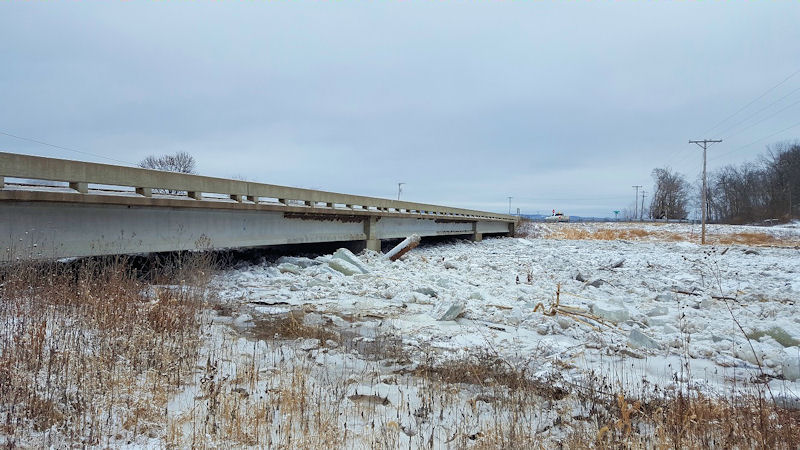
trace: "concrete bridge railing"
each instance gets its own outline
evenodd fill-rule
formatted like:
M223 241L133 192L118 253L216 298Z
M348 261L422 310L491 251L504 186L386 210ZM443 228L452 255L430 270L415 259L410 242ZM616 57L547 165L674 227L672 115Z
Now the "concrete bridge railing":
M204 201L204 194L222 194L239 203L245 202L257 204L267 199L280 205L303 205L310 208L342 208L404 214L441 216L509 222L516 222L514 216L457 208L330 192L235 180L122 166L59 159L0 152L0 189L4 188L4 178L34 179L69 183L69 187L79 193L88 194L90 184L133 188L138 196L150 198L160 190L178 193L196 201Z

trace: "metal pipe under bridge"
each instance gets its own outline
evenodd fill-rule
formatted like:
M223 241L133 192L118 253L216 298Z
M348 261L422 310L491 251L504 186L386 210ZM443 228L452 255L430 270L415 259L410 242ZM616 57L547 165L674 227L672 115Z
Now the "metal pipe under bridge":
M379 251L381 240L403 238L413 233L423 236L459 236L478 241L486 234L509 235L514 232L517 217L479 211L361 196L138 168L32 156L0 152L0 262L28 259L40 259L174 251L255 247L303 243L346 242Z

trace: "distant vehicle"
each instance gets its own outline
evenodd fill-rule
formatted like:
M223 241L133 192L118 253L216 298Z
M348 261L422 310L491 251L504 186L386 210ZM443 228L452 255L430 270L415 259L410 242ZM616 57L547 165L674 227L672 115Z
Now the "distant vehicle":
M554 210L553 215L552 215L545 218L546 223L547 222L569 222L571 218L567 215L565 215L561 212L555 212Z

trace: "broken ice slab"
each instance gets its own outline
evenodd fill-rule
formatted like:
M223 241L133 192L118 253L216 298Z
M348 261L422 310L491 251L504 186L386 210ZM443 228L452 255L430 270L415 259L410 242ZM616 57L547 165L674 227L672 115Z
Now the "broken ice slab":
M432 316L439 321L450 321L454 320L464 312L466 308L466 304L463 302L442 302L432 311Z
M359 271L359 273L367 274L369 271L361 260L349 250L344 248L340 248L334 252L331 262L337 259L344 261L357 268Z

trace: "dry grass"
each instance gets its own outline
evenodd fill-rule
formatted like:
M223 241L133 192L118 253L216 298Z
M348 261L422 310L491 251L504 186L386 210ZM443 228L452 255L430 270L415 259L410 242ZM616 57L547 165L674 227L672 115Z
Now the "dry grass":
M760 246L795 246L800 244L797 240L776 237L765 233L733 233L721 235L711 235L707 236L707 242L720 245L731 245L735 244L739 245Z
M548 237L556 239L579 240L648 240L671 241L682 241L693 240L693 237L674 233L658 231L648 231L640 229L609 229L589 230L581 228L566 227L553 230Z
M700 233L679 233L657 230L648 230L633 228L604 228L593 230L583 228L566 226L550 228L546 238L573 240L619 240L638 241L645 240L649 241L672 242L682 241L700 243ZM800 240L783 237L778 237L765 233L744 232L740 233L716 234L707 234L707 244L724 245L769 246L795 246L800 245Z
M186 380L195 362L198 345L199 315L201 304L199 291L190 288L152 290L132 275L133 271L125 260L88 260L77 264L29 264L0 267L0 422L7 445L58 445L64 441L82 445L107 445L135 440L138 436L158 436L163 430L165 404L169 395Z
M781 408L769 402L763 395L751 394L728 398L712 398L701 395L680 395L676 397L639 400L628 398L622 394L617 394L615 399L605 399L604 410L584 427L575 427L567 440L572 443L603 448L756 448L793 449L800 438L800 411Z
M267 316L256 319L254 327L247 333L256 339L264 340L285 339L289 340L302 339L318 339L323 347L329 341L339 344L342 340L340 333L334 332L332 326L311 325L306 323L305 318L305 312L295 310L283 315Z

